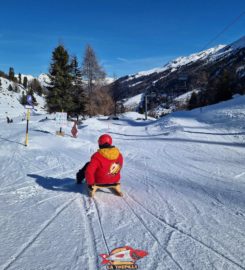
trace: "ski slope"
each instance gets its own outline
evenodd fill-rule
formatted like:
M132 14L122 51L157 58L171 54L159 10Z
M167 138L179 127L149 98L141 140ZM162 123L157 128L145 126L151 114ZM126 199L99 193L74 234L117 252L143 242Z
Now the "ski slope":
M88 119L79 128L79 134L77 140L70 136L71 123L65 129L67 133L65 137L58 137L54 135L58 128L53 120L54 116L35 115L31 117L28 147L23 146L26 123L15 117L13 125L0 121L0 177L0 269L37 270L85 270L106 269L106 265L101 265L101 254L108 254L111 250L126 245L147 251L149 255L137 261L138 268L146 270L183 269L245 269L245 100L245 95L226 102L189 112L180 112L156 121L136 121L138 114L128 113L117 120L107 120L103 117ZM114 195L107 190L97 192L94 200L89 198L85 184L77 186L74 182L75 174L97 149L97 137L106 132L112 135L115 145L119 147L125 159L121 183L124 194L123 198Z

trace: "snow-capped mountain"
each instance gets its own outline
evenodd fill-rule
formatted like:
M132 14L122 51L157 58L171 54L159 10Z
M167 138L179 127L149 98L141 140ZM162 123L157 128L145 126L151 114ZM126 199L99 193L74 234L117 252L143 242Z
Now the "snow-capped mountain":
M210 86L209 84L226 71L231 75L233 88L235 92L241 93L245 92L245 35L243 37L229 45L221 45L187 56L177 58L169 62L163 67L153 69L146 71L139 72L135 74L122 77L117 80L118 90L123 98L129 98L144 93L148 94L152 92L156 93L157 95L153 103L153 108L163 103L162 97L173 99L182 94L195 90L207 90Z
M150 70L144 71L139 72L133 75L130 75L127 80L131 80L135 78L138 78L142 76L146 76L150 75L154 73L159 73L163 72L167 70L171 70L171 73L175 71L180 67L199 60L204 60L213 55L214 55L220 50L226 46L224 45L219 45L213 48L189 55L190 56L179 57L173 60L168 63L163 67L155 68Z

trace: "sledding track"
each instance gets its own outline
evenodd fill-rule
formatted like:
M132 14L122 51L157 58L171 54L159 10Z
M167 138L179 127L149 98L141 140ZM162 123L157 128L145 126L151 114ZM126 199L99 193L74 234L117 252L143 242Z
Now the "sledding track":
M16 143L10 144L5 140L0 147L0 151L6 149L12 150L6 158L1 176L4 180L0 188L0 198L4 198L4 204L0 206L2 250L4 251L0 256L0 269L67 270L83 270L105 269L101 264L100 254L108 254L112 249L126 245L148 251L149 255L137 262L139 269L153 270L178 269L184 270L195 269L245 269L245 217L245 203L242 196L245 192L242 183L237 190L234 182L230 180L230 175L225 176L228 168L223 172L216 169L218 165L224 163L228 152L234 175L243 175L241 155L245 152L243 148L232 148L230 138L226 139L224 148L205 143L212 138L198 133L194 139L195 143L181 142L181 138L191 140L192 134L183 132L177 134L175 129L155 133L143 125L136 127L130 122L122 128L112 122L110 126L115 143L124 154L125 164L122 173L122 189L124 197L118 197L107 190L97 191L94 199L88 198L88 193L84 185L74 185L75 172L85 163L96 148L96 139L100 133L106 131L108 127L94 130L84 130L76 142L79 145L74 148L72 138L58 138L48 135L53 144L57 140L64 141L69 140L72 149L64 150L50 147L43 150L34 138L35 147L29 150ZM9 140L18 141L19 132L16 132ZM208 162L207 157L213 155L214 164ZM16 177L8 179L7 175L11 171ZM201 162L206 162L204 167L200 167ZM184 158L179 158L178 151ZM19 159L24 162L16 164ZM34 151L34 155L30 155L30 151Z
M123 199L124 201L127 206L133 214L137 217L139 221L143 226L149 233L152 237L158 244L162 250L166 253L178 268L182 270L183 269L179 264L173 257L171 253L165 248L167 247L163 245L154 234L148 227L147 225L141 217L142 216L138 215L128 201L124 198Z
M171 229L175 232L177 232L186 236L195 242L199 244L203 247L214 253L221 258L226 260L230 263L240 268L240 269L244 269L244 267L236 262L232 259L227 257L218 251L214 249L198 239L194 237L190 234L186 232L185 232L181 229L178 228L174 225L172 225L166 222L164 219L160 218L147 209L141 204L137 201L128 195L127 194L127 198L128 198L135 203L140 206L140 207L144 212L148 214L157 221L161 223L165 226ZM127 203L129 206L129 203L124 199ZM182 269L179 265L178 266ZM141 219L140 216L139 219ZM131 208L132 210L132 207Z
M53 221L58 215L73 203L73 201L78 197L76 197L69 200L62 205L60 206L62 207L58 208L54 215L41 226L40 230L37 231L30 239L30 240L25 243L17 253L13 255L13 259L6 263L7 264L3 266L3 269L5 270L9 269L12 264L16 261L17 261L20 256L29 248L40 235Z

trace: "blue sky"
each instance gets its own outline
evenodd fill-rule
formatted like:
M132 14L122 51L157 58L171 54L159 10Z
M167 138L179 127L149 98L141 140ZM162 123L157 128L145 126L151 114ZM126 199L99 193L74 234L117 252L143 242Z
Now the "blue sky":
M64 44L71 55L76 55L81 63L83 57L86 44L90 44L94 49L100 62L109 76L121 76L162 66L169 61L179 56L183 56L220 44L228 44L245 35L245 14L216 39L212 43L208 43L238 16L245 11L245 0L226 1L216 0L201 1L179 0L166 1L162 0L75 0L44 0L40 1L34 0L10 1L1 1L0 10L0 70L7 72L10 66L14 67L16 73L38 75L42 72L48 72L53 49L60 43Z

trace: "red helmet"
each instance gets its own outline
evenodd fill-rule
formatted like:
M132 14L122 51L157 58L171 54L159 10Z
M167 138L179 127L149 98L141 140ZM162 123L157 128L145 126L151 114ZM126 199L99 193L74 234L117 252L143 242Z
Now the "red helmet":
M109 144L107 145L112 145L112 137L108 134L104 134L100 136L98 140L98 144L100 145Z

